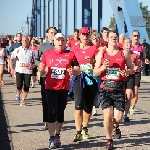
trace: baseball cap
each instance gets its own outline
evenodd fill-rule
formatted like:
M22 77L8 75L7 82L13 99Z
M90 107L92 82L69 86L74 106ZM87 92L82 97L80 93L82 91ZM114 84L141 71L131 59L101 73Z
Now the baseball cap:
M58 33L54 36L54 40L57 40L57 38L61 37L65 39L65 37L63 33Z
M90 34L90 31L88 27L82 27L79 31L80 34L84 33L85 34Z

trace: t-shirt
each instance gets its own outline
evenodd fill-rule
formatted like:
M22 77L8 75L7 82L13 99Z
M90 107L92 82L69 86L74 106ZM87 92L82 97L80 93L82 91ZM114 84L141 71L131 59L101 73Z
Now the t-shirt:
M42 63L48 67L48 73L46 75L45 89L58 90L69 90L70 78L69 71L68 73L67 69L71 68L72 64L77 60L73 52L64 50L65 51L59 52L57 50L53 49L54 50L49 50L44 53L42 57L41 62Z
M15 71L21 73L28 74L32 74L32 65L33 53L31 49L29 48L25 50L24 49L23 47L22 49L22 45L21 47L14 49L14 50L11 56L12 59L16 59L17 60L16 62L16 66Z
M108 47L108 42L106 40L105 42L103 38L101 38L100 40L100 44L103 48L104 46Z
M69 40L68 46L71 47L75 46L76 45L80 42L80 39L76 40L74 39L70 39L72 40Z

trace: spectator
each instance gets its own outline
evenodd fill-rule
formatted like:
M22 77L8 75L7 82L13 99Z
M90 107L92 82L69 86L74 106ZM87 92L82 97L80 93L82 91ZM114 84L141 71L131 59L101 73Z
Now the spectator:
M149 68L150 54L150 45L147 43L145 38L142 39L142 44L145 49L146 54L146 58L144 63L143 61L143 75L149 76Z

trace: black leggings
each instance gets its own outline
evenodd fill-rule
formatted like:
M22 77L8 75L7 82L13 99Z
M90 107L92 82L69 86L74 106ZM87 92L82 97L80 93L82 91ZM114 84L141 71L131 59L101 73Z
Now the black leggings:
M19 90L19 92L22 88L22 87L24 83L24 91L28 92L29 91L31 76L31 74L26 74L17 72L16 74L16 78L17 90Z
M53 123L57 121L57 122L62 123L64 122L64 111L66 107L67 102L68 92L67 90L52 90L46 89L46 93L48 105L48 121L49 123Z
M43 109L43 122L48 122L48 105L46 97L45 84L45 77L41 77L40 79L41 89L41 97Z

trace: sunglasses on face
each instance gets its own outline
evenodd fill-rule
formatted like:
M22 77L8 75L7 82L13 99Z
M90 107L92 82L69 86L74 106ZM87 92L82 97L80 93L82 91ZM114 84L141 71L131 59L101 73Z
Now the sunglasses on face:
M92 38L92 40L100 41L99 40L99 38Z
M133 35L133 37L139 37L139 35Z

